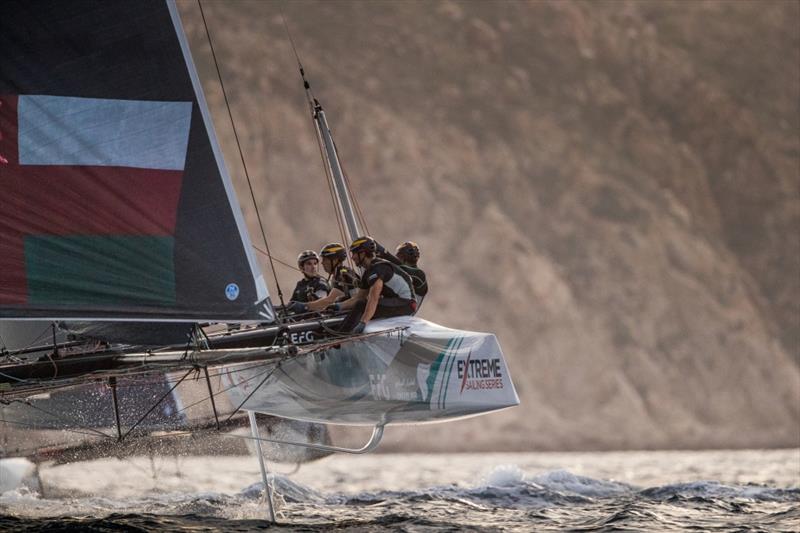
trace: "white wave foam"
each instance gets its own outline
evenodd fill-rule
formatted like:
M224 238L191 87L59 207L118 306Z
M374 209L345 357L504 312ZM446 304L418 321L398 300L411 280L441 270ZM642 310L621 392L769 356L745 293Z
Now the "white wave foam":
M523 484L525 478L525 474L519 466L512 464L505 464L494 467L485 477L484 482L486 486L501 487L505 487Z
M274 493L288 502L312 502L317 503L325 501L324 497L314 489L292 480L285 476L274 474L268 474L268 480L272 486ZM256 482L241 490L236 496L245 499L256 499L261 497L264 489L263 482Z
M627 484L606 480L602 480L576 475L564 470L559 470L550 472L531 478L530 481L544 488L564 493L570 493L583 496L594 497L613 496L632 491L633 487Z
M35 464L24 458L9 458L5 459L0 459L0 494L22 488L36 490L39 486Z
M10 505L11 504L18 504L31 503L40 501L38 493L25 487L22 487L11 490L5 491L0 494L0 504Z

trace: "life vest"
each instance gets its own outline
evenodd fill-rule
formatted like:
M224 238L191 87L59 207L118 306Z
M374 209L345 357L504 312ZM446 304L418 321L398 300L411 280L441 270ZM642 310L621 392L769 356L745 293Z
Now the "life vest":
M380 258L374 258L370 265L366 270L362 279L361 287L367 290L370 286L370 281L373 276L378 274L373 271L378 267L384 265L388 266L392 271L392 278L383 281L384 286L382 294L382 300L387 299L385 304L389 304L390 300L395 299L404 302L413 301L416 306L416 301L413 281L409 274L399 266Z

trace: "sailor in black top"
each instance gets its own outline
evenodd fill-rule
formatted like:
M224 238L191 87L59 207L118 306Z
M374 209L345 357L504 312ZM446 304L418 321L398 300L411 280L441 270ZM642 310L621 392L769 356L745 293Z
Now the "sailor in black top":
M324 298L328 295L331 289L327 282L318 273L319 258L315 251L311 250L307 250L300 253L297 260L298 266L303 273L304 277L297 284L292 295L290 304L287 306L288 310L296 313L307 311L307 303Z
M346 265L337 265L333 270L331 280L332 288L341 292L345 299L354 296L359 290L361 281L360 276Z
M400 266L412 279L418 311L428 291L428 285L425 272L417 266L420 255L419 247L415 242L407 241L397 246L395 255L391 254L378 244L378 257L386 260Z
M320 252L323 269L328 273L332 288L330 292L326 297L309 304L308 309L315 311L319 311L334 303L354 296L358 293L360 286L360 278L357 273L344 264L347 252L343 245L339 243L331 243L324 246Z
M362 332L367 322L374 318L385 318L413 314L416 307L412 280L404 270L397 265L376 257L377 245L372 237L359 237L350 245L350 251L356 265L365 269L362 279L359 293L354 297L334 306L334 310L343 309L351 309L350 313L340 327L342 331Z

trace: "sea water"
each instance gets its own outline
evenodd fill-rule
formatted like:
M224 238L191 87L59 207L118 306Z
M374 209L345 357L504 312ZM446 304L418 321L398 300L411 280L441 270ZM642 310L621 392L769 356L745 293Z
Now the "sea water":
M800 531L800 449L787 450L618 452L596 453L377 454L362 456L332 456L303 466L270 465L279 530L414 531L727 531ZM40 468L39 480L0 494L0 530L117 531L250 531L269 527L258 464L254 457L145 457L121 460L115 459ZM18 474L27 467L18 464L14 467Z

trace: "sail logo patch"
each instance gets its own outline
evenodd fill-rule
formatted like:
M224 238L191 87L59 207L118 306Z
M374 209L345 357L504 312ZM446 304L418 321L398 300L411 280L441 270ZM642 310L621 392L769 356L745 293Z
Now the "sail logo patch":
M239 286L235 283L229 283L225 289L225 294L229 301L233 301L237 299L240 291Z

